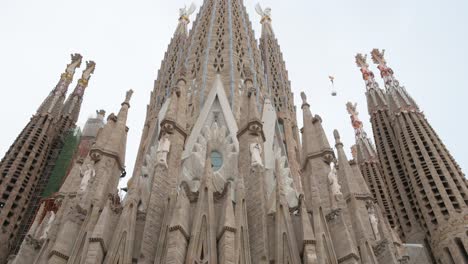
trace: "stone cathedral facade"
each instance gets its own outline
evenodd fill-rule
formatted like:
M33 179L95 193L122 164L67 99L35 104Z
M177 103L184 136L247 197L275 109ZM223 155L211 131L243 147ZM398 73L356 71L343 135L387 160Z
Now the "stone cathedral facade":
M53 195L53 206L41 205L17 253L9 256L8 264L40 263L61 264L69 263L144 264L175 263L196 264L331 264L464 263L468 246L465 226L467 183L459 168L404 88L398 84L380 51L372 51L373 58L379 65L387 90L380 89L363 55L357 55L357 62L364 76L377 149L366 135L358 116L356 105L347 104L356 136L353 159L348 158L339 133L335 130L333 143L327 138L319 115L313 114L305 93L301 93L302 101L300 110L295 106L285 63L272 26L271 10L257 6L262 25L261 37L257 42L242 0L205 0L189 32L189 18L195 8L182 9L178 24L161 66L151 94L134 171L130 177L124 199L118 195L119 180L125 170L125 154L128 129L126 124L133 90L127 93L118 113L110 115L81 159L74 161L58 192ZM298 111L303 117L303 128L299 128L297 122Z

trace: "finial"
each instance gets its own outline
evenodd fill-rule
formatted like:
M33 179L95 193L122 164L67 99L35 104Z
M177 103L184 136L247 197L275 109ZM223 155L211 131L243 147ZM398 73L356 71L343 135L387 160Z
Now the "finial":
M106 113L106 111L101 109L102 110L96 110L97 117L103 119Z
M301 92L301 96L303 103L304 104L308 104L307 99L307 97L305 93L303 92Z
M121 104L128 104L126 105L130 106L130 101L132 96L134 92L131 88L130 90L126 92L126 97L124 103Z
M194 3L191 3L190 7L188 9L187 6L184 6L184 8L180 8L179 10L179 14L180 16L179 20L183 20L187 22L187 23L190 22L189 17L190 15L194 13L197 7Z
M333 132L336 143L336 144L340 144L341 143L341 139L340 136L339 131L335 129L334 132Z
M357 103L348 102L346 105L347 110L348 112L351 116L352 125L355 130L356 136L359 136L362 132L363 128L363 124L361 120L359 118L359 113L357 110Z
M358 53L355 57L357 66L360 68L365 68L366 70L369 66L369 64L367 62L367 55L364 55L360 53Z
M82 60L82 56L80 54L76 53L72 54L71 55L71 63L67 65L66 71L65 72L62 76L71 81L75 72L76 68L79 68L81 65Z
M380 49L373 49L371 53L373 62L376 64L381 65L386 65L386 61L384 57L385 53L385 49L384 49L381 51L378 50Z
M255 7L257 13L262 17L261 22L262 24L265 21L271 21L271 13L272 9L268 7L264 9L263 9L259 3L257 3L257 5Z
M93 74L95 69L96 63L93 61L87 61L86 64L86 69L83 71L81 79L78 82L78 84L82 87L79 87L76 93L82 95L83 93L83 89L88 86L89 79L91 78L91 74Z

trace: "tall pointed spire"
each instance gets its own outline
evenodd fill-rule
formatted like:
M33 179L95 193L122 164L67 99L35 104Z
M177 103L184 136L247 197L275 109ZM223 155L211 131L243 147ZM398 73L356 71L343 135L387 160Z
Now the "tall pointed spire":
M95 145L91 148L90 155L96 157L102 155L107 155L115 158L118 163L120 168L123 170L125 169L125 160L126 144L128 129L126 125L127 121L128 111L130 107L130 101L133 94L133 90L129 90L126 94L125 100L121 105L118 115L113 114L113 113L108 116L107 123L102 129L97 136Z
M62 105L66 95L69 86L73 80L74 75L77 68L81 67L82 57L80 54L71 54L71 63L67 65L67 66L58 83L54 89L49 95L39 108L37 112L40 114L44 114L51 113L55 116L59 114L61 110L63 105Z
M370 189L379 206L384 210L384 214L388 219L389 222L392 227L396 226L400 226L395 214L393 205L390 198L388 183L385 177L375 149L370 138L369 138L364 130L362 121L359 118L359 113L357 110L357 105L350 102L348 102L346 106L351 118L352 125L355 131L356 139L356 143L355 147L356 151L356 161L359 166L368 186Z
M94 61L86 61L86 69L83 71L82 76L79 80L73 92L67 99L62 110L60 123L59 126L62 131L65 131L71 128L70 126L75 124L78 120L85 90L88 86L91 76L94 72L96 64Z
M180 11L178 24L163 59L151 92L149 105L147 107L145 121L133 173L133 177L138 177L144 164L144 159L152 147L156 145L160 135L159 125L161 121L159 118L164 115L163 107L170 97L171 89L178 83L177 74L184 65L184 52L186 48L188 37L188 24L191 22L189 18L195 8L193 4L189 9L183 8ZM187 83L187 78L184 82ZM187 108L184 105L183 109Z
M393 142L398 148L401 162L408 168L407 173L406 192L414 196L412 208L417 208L416 214L422 229L418 234L418 239L430 240L435 259L442 261L449 255L456 263L466 259L467 247L454 237L456 233L463 233L463 218L468 209L468 191L464 175L460 168L415 102L395 78L392 69L388 67L383 52L375 49L372 52L374 62L376 63L386 84L387 92L392 111L391 122L394 134ZM444 247L448 253L444 254Z
M54 143L64 135L57 128L57 123L69 85L72 81L76 68L80 67L82 59L80 54L73 54L70 62L62 74L58 83L41 105L7 152L5 156L0 162L0 191L3 195L0 199L0 218L4 224L0 231L0 237L7 237L6 247L0 247L0 263L4 262L11 249L17 250L31 223L38 207L38 202L42 194L42 190L47 184L49 173L47 172L55 163L57 156L52 156L52 150L59 152ZM7 181L4 179L12 179Z
M373 199L365 182L361 175L356 175L353 170L347 158L343 148L343 144L340 138L339 132L335 129L334 134L336 145L339 169L338 171L339 177L343 183L344 194L349 204L348 206L352 220L353 228L362 263L369 264L377 264L377 260L372 248L372 241L369 235L370 231L368 225L364 225L364 220L367 215L367 210L365 210L366 216L362 215L361 213L366 207L366 200L372 201ZM358 202L358 196L360 200Z
M300 166L299 162L301 155L299 132L296 115L296 108L293 100L294 96L292 92L291 85L282 52L278 41L273 32L271 14L271 8L267 8L263 9L258 3L256 9L257 13L261 16L262 32L260 40L260 47L266 79L266 83L268 88L268 94L277 113L278 123L287 154L288 160L296 187L301 190L300 173Z
M392 68L388 67L385 58L384 59L385 50L381 51L377 49L373 49L371 53L373 62L378 65L378 68L384 81L387 94L388 94L388 100L393 111L397 112L402 111L419 111L419 107L410 95L409 95L404 87L400 85L399 81L395 77Z
M246 92L243 83L245 69L251 69L253 85L258 91L258 100L263 100L266 88L263 82L260 53L257 47L254 34L242 0L206 0L201 8L189 37L185 63L189 73L190 93L191 101L190 109L193 113L189 124L193 124L201 111L217 74L221 76L222 83L229 100L230 106L234 110L236 119L239 125L239 111L241 103L242 94Z
M369 114L371 117L371 122L379 159L382 166L384 176L386 177L389 184L389 193L392 203L395 207L396 216L398 218L396 222L400 222L401 227L400 229L402 237L418 237L421 233L421 228L417 222L418 213L414 205L415 198L412 193L406 192L406 187L409 183L406 167L399 155L398 145L397 140L392 123L392 113L386 92L380 88L376 88L376 82L367 62L367 57L357 53L356 58L357 65L361 70L367 88L366 94ZM411 243L423 243L418 239L411 239Z

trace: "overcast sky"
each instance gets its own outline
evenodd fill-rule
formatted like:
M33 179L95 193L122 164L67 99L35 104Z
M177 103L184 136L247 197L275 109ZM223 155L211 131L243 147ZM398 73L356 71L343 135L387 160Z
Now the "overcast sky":
M464 171L468 168L467 119L468 78L467 74L468 52L468 0L395 0L391 1L371 0L332 0L322 1L300 0L261 0L262 5L272 7L274 29L283 51L299 111L300 107L300 91L306 91L313 112L321 115L332 143L332 129L339 129L347 149L354 143L354 135L344 104L349 100L358 102L365 129L371 134L363 81L354 61L356 52L368 53L374 48L387 49L386 57L396 76L418 103L435 129ZM98 108L117 113L127 89L135 89L128 125L130 129L128 141L127 166L132 171L150 92L165 51L177 24L178 8L191 2L182 0L98 0L65 1L61 0L1 0L0 5L0 89L1 93L0 120L2 131L0 139L0 152L2 156L43 100L54 87L70 58L71 53L80 52L86 60L94 60L98 64L85 96L79 124L83 124ZM247 0L246 5L257 36L260 32L259 18L254 11L255 1ZM330 97L329 74L335 75L338 97ZM76 82L84 68L84 64L75 77ZM379 76L376 67L372 65L374 72ZM196 0L195 4L201 5L202 0ZM302 122L301 111L298 119Z

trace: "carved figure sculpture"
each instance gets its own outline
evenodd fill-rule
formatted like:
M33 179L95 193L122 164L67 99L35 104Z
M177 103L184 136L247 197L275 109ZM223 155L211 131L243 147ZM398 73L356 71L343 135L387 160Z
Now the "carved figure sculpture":
M180 16L181 18L183 17L187 18L192 14L194 13L196 9L196 6L193 2L189 8L188 8L185 6L184 8L180 8L179 11Z
M168 137L169 136L163 136L160 140L158 145L157 152L157 164L159 164L163 165L167 167L167 156L170 149L171 142L170 141Z
M49 231L55 218L55 213L52 211L50 216L47 222L47 224L43 231L43 232L39 239L41 240L45 240L48 236Z
M262 8L260 4L257 4L255 8L257 12L260 16L265 17L271 18L271 13L272 9L268 7L264 9Z
M380 236L378 227L379 223L378 217L376 216L375 209L373 204L371 204L367 206L369 217L370 223L377 241L380 240Z
M263 167L262 156L261 158L262 151L262 147L257 143L253 143L250 145L251 161L251 165L252 167L257 166Z
M90 180L95 177L96 172L95 174L94 166L91 164L87 164L86 166L86 170L83 171L80 167L80 172L82 179L80 184L79 193L82 193L86 191L88 185Z
M328 180L330 188L330 189L335 200L335 201L339 201L340 200L342 196L341 187L338 181L336 168L335 167L334 163L333 162L329 164L331 168L329 175L328 176Z

